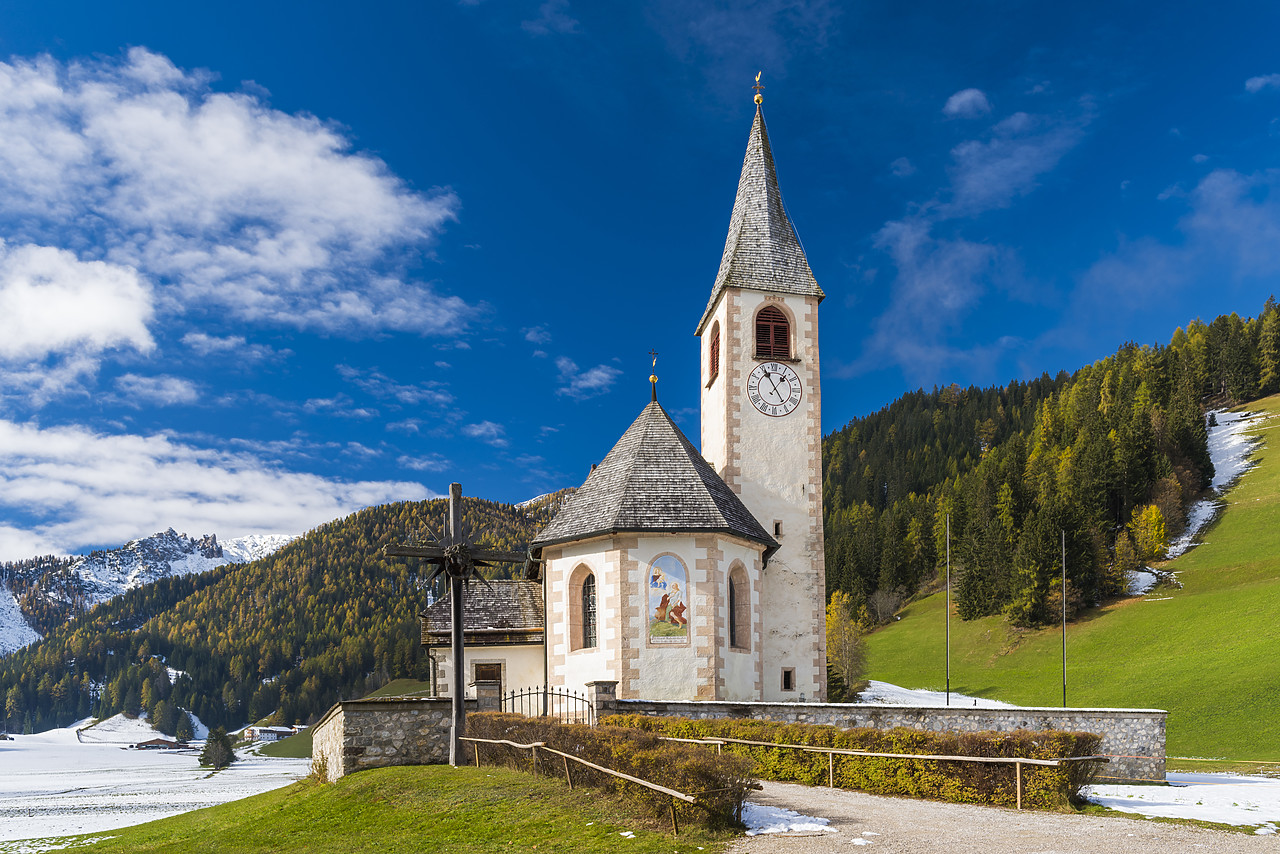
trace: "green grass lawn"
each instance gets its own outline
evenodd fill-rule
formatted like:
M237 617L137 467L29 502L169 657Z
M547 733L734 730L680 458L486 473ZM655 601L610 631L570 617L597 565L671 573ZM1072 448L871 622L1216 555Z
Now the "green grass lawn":
M499 768L451 768L445 765L377 769L354 774L328 786L306 781L257 796L109 833L114 838L76 851L111 852L166 852L215 851L227 853L272 851L345 854L356 851L401 852L566 852L595 852L621 849L638 854L720 852L729 836L711 837L696 827L682 827L679 837L673 837L669 828L632 815L624 804L593 790L569 790L563 782ZM622 831L633 831L632 840L619 836Z
M1143 599L1127 599L1090 612L1067 628L1067 700L1070 705L1168 709L1168 755L1280 761L1280 727L1275 722L1280 696L1280 460L1280 419L1273 419L1252 430L1264 440L1253 458L1260 463L1227 495L1228 508L1201 538L1205 543L1165 566L1177 572L1183 588L1155 591ZM1022 633L995 616L965 623L952 615L952 690L1027 705L1059 706L1062 702L1061 635L1059 628ZM945 594L939 593L908 605L898 622L873 634L869 639L869 677L913 688L943 689L945 682ZM1280 395L1248 405L1248 409L1280 414Z

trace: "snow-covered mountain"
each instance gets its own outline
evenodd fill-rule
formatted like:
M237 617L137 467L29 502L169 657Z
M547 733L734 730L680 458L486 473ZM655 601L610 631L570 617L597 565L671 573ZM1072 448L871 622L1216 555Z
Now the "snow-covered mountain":
M126 591L164 578L203 572L228 563L246 563L267 556L296 539L288 535L251 535L221 542L211 533L197 539L171 529L132 541L119 548L63 558L47 556L1 566L4 581L0 581L0 656L40 639L40 635L22 611L42 613L46 622L68 619Z

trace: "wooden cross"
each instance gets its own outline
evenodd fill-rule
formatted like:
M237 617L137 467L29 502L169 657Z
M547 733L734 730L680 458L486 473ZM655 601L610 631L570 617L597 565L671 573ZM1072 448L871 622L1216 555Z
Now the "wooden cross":
M451 610L451 635L453 663L452 710L452 727L450 743L450 764L456 767L462 760L461 739L465 730L465 681L463 623L463 599L465 582L474 577L487 584L476 568L497 563L526 563L533 559L524 553L475 548L467 542L462 529L461 484L452 482L449 493L448 532L443 542L427 544L391 544L383 548L383 555L390 557L417 557L438 568L429 576L428 584L444 573L448 578Z

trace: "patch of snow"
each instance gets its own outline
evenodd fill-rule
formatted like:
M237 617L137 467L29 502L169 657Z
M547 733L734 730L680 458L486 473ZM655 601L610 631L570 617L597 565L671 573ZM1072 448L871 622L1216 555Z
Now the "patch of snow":
M249 535L232 539L222 542L223 555L230 563L248 563L265 557L281 549L295 540L295 536L280 534L269 534L265 535Z
M1138 596L1143 595L1152 589L1161 580L1161 576L1155 573L1150 568L1144 567L1143 569L1135 570L1128 573L1126 592L1128 596Z
M177 670L171 667L167 667L167 669L171 685L176 683L181 676L185 675L185 671Z
M550 497L553 493L546 493L518 503L514 505L517 508L524 509L544 501Z
M0 583L0 657L43 639L41 635L30 626L22 614L15 596L7 584Z
M1275 833L1276 822L1280 820L1280 780L1264 777L1198 773L1169 773L1166 778L1170 786L1124 785L1092 785L1083 791L1090 801L1115 810L1140 814L1145 816L1189 819L1233 825L1256 827L1255 833L1266 835Z
M189 711L184 709L189 715L191 719L193 727L193 741L203 741L207 740L210 730L198 717L195 713Z
M1251 459L1253 449L1260 440L1255 436L1246 435L1248 430L1256 425L1252 422L1261 413L1253 412L1229 412L1216 410L1212 413L1217 425L1208 428L1208 449L1215 471L1210 487L1215 496L1195 503L1190 511L1187 530L1170 548L1169 557L1176 557L1194 546L1194 538L1213 517L1222 505L1221 495L1257 463Z
M198 765L197 751L140 751L120 749L124 744L111 739L124 739L131 726L142 725L148 738L156 736L144 723L113 718L85 730L104 741L79 740L74 726L34 735L14 735L12 740L0 744L0 852L52 850L67 835L104 832L230 801L289 785L309 773L309 761L238 754L240 760L216 774ZM14 840L28 840L24 848L2 844Z
M762 805L746 802L743 806L742 819L747 828L746 835L750 836L764 834L799 832L830 831L828 819L803 815L795 811L779 807Z
M947 694L943 692L918 689L906 689L889 683L871 680L868 688L859 694L858 702L905 706L916 706L933 707L947 705ZM988 708L1012 708L1012 704L990 699L974 697L953 691L950 694L950 704L956 706Z

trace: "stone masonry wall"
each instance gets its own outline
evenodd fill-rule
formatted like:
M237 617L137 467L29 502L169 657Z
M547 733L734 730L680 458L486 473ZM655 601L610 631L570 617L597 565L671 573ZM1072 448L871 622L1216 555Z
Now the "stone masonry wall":
M313 761L323 758L328 781L332 782L347 774L364 769L397 765L445 764L449 762L449 738L451 722L451 703L450 699L420 698L372 698L339 702L332 707L313 728ZM468 712L476 710L476 701L467 701Z
M1159 710L1125 709L916 707L863 704L678 702L670 701L618 700L602 703L596 714L622 713L702 719L715 718L744 718L783 722L886 729L898 727L930 731L976 732L980 731L1049 730L1093 732L1103 737L1100 751L1112 760L1098 772L1100 777L1127 780L1165 780L1165 745L1167 712Z

